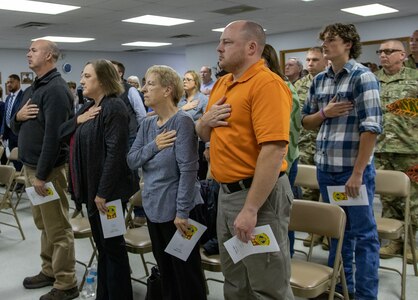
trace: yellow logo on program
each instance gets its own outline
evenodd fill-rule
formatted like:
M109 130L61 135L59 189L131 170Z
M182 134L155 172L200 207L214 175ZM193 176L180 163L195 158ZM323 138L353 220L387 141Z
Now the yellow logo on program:
M117 217L116 212L116 206L112 205L113 206L108 206L108 210L106 214L108 220L111 219L115 219Z
M189 224L189 226L187 232L185 236L186 239L190 240L195 233L196 233L198 229L193 225Z
M53 194L53 190L51 188L47 187L46 190L47 194L50 196L54 195Z
M344 192L333 192L333 200L337 202L340 201L348 200L348 197L346 193Z
M270 240L267 234L263 233L256 235L251 241L251 242L253 245L254 246L266 246L270 245Z

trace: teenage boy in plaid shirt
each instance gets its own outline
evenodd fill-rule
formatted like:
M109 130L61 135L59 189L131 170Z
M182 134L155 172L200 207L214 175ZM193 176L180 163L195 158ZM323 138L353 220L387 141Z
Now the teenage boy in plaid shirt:
M377 299L378 287L379 243L375 220L373 214L373 202L375 186L375 170L373 160L373 152L377 136L382 130L382 115L379 96L379 84L375 76L366 68L354 60L360 55L361 49L360 39L354 25L336 24L329 25L318 35L323 42L324 57L331 61L331 66L315 77L309 91L308 98L303 109L303 126L307 129L319 128L316 144L315 162L317 166L317 176L320 189L324 201L329 202L327 186L345 185L345 193L352 197L358 197L361 184L366 186L369 206L349 206L343 207L347 215L347 221L342 252L344 267L350 298L361 299ZM329 266L333 263L335 257L336 241L332 241L329 258ZM355 256L356 271L353 275L353 260Z

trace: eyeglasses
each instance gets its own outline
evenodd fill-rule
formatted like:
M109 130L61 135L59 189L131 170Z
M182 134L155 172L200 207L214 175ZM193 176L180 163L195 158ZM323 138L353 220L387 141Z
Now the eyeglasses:
M188 81L186 82L194 81L194 79L188 78L183 78L183 81Z
M394 53L395 52L403 52L403 50L397 49L379 49L381 50L377 50L376 53L377 55L381 55L383 53L388 56Z

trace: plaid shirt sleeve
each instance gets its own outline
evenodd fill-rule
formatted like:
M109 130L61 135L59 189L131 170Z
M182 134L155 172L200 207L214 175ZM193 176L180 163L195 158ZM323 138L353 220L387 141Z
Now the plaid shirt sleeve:
M369 72L365 72L358 77L359 82L354 86L356 86L355 93L355 102L357 103L357 107L359 120L359 133L367 131L379 134L382 132L382 112L380 103L379 88L379 83L375 75Z

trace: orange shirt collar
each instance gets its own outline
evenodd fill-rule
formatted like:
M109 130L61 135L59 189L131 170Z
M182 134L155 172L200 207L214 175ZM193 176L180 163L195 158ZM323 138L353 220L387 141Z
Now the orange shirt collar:
M260 60L249 67L239 79L235 81L233 79L233 75L231 74L225 75L228 76L225 81L225 85L226 84L228 88L235 84L244 82L250 79L254 76L260 71L264 68L266 68L265 64L264 59L260 59Z

